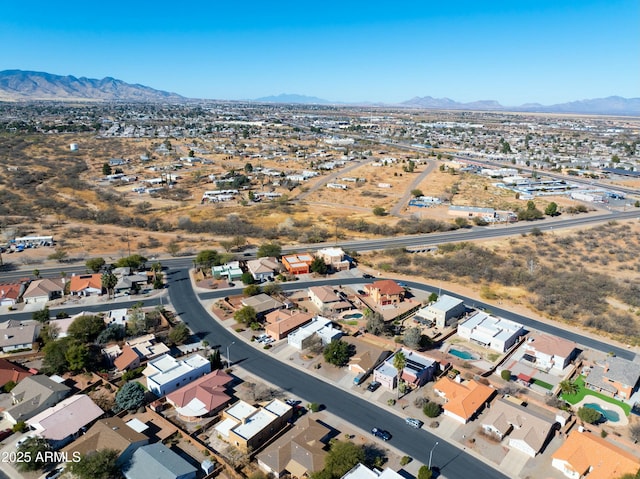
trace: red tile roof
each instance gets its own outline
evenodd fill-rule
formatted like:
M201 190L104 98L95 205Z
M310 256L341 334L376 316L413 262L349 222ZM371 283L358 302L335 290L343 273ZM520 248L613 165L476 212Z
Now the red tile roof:
M181 408L190 403L193 399L197 399L203 403L209 412L218 408L228 402L231 398L225 392L225 387L227 383L231 382L233 378L222 370L216 370L192 382L168 395L167 400L175 405L176 408Z
M30 371L24 368L5 359L0 358L0 387L3 386L10 381L17 383L26 377L33 375Z
M399 285L394 281L389 279L377 281L367 286L371 289L378 289L382 295L396 295L404 293L404 288Z

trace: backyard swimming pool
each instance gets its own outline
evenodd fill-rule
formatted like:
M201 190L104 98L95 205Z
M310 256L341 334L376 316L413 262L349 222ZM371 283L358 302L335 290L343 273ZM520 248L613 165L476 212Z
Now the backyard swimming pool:
M360 319L364 316L363 315L362 313L353 313L345 315L341 318L346 319Z
M618 422L620 419L619 414L611 410L603 409L599 404L593 403L586 403L582 406L587 407L594 409L602 414L605 419L610 422Z
M453 348L449 348L448 353L452 355L460 358L466 360L473 360L477 359L474 355L469 352L465 351L458 350Z

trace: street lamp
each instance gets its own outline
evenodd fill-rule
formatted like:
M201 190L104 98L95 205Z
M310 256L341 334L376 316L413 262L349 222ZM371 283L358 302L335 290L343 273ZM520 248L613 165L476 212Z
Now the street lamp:
M429 457L429 462L428 467L431 471L432 459L433 452L436 447L436 446L440 443L436 441L430 452Z
M234 341L228 345L227 346L227 368L229 368L231 363L230 362L230 356L229 349L234 343L235 345L235 341Z

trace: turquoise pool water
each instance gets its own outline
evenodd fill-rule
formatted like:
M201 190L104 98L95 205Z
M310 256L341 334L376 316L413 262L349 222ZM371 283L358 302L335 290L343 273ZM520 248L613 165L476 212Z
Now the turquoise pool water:
M596 410L601 413L606 420L612 422L617 422L620 420L619 415L615 412L611 410L603 409L599 404L593 403L585 403L583 407L588 407Z
M453 348L449 348L448 353L452 355L460 358L466 360L473 360L477 359L474 355L466 351L461 351Z
M363 314L361 313L351 313L353 314L348 314L343 316L343 319L359 319L363 317Z

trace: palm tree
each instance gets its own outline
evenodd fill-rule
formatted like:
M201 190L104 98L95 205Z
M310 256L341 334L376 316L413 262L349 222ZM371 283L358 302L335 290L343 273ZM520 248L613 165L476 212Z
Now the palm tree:
M406 355L400 349L395 355L393 361L393 365L397 372L397 383L398 397L399 397L401 377L404 369L407 363Z
M578 391L578 385L568 380L562 380L559 385L562 393L562 394L569 395L573 395L577 393Z
M112 296L114 287L117 285L118 279L113 273L109 272L104 272L101 278L102 282L102 287L106 289L108 294L109 300Z

